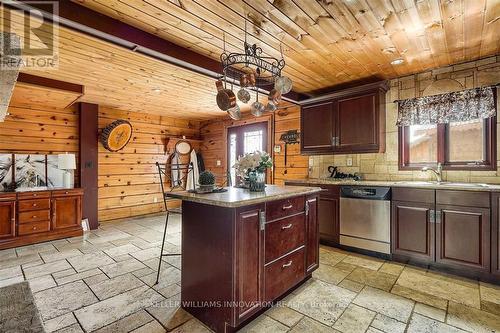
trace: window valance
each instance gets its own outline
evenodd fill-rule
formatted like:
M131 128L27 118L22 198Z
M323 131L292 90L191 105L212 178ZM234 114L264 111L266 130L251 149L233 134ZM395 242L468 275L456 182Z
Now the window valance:
M493 87L483 87L438 95L421 97L398 101L398 115L397 126L403 126L433 124L439 124L489 118L496 115L496 110L493 91Z

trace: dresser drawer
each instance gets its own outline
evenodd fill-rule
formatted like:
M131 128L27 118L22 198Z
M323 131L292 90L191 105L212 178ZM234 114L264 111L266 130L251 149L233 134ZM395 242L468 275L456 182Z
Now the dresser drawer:
M50 199L37 199L35 200L23 200L19 201L18 208L19 206L19 212L31 211L36 210L49 210L50 208Z
M279 260L278 260L271 264L265 266L265 300L270 301L274 300L304 279L305 275L305 247L302 247Z
M61 197L74 196L83 195L84 190L77 188L79 189L68 189L54 190L52 193L52 197Z
M301 214L269 223L266 224L265 229L265 262L268 263L305 244L305 214Z
M270 202L266 204L266 220L270 221L288 216L304 211L305 205L305 200L304 196L301 196Z
M50 192L46 191L33 191L31 192L22 192L18 193L18 199L20 200L31 199L50 198Z
M50 230L50 221L36 221L38 222L34 222L19 224L18 229L18 236L33 234L42 232L46 232Z
M46 221L50 220L50 210L39 210L37 211L20 212L19 215L19 222L20 224L24 223L28 223L42 221Z

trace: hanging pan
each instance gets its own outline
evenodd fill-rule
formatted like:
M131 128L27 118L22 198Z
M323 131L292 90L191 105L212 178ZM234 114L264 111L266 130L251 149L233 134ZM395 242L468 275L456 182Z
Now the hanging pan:
M216 82L216 86L218 91L217 96L216 98L218 107L222 110L225 111L236 106L236 97L233 91L229 89L224 88L223 83L220 79Z

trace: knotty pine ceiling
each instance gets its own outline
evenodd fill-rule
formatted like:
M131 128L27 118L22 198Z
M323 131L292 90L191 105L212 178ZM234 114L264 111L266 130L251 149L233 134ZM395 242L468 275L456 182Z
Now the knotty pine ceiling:
M362 81L375 78L386 79L423 71L434 68L499 54L500 1L494 0L271 0L72 0L82 5L207 56L218 59L223 49L223 36L225 35L227 50L241 52L244 38L245 19L250 33L249 41L262 47L265 54L278 57L282 45L287 65L285 72L294 82L294 90L305 93L317 92L329 87L352 81ZM405 59L402 65L391 65L391 60Z

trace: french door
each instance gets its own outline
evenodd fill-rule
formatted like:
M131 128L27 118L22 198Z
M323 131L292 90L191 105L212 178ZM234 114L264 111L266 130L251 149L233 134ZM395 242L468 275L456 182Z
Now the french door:
M233 167L239 156L256 151L267 151L268 129L268 122L260 122L258 123L232 127L228 129L228 134L227 143L228 141L227 154L228 168L231 179L231 184L236 185L237 181L234 168Z

